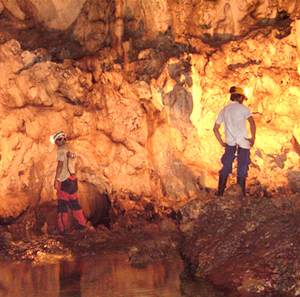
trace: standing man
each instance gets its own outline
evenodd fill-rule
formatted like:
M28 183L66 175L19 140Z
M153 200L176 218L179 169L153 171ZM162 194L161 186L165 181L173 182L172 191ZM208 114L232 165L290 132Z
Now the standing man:
M216 137L220 144L226 149L221 159L223 166L219 173L218 196L222 196L226 187L226 184L228 176L232 171L232 163L237 156L237 182L241 187L245 197L246 178L248 175L248 169L250 162L250 148L254 145L256 133L256 128L254 120L248 107L243 105L243 101L247 99L245 94L243 88L233 86L230 90L231 96L231 102L221 110L215 123L213 130ZM220 134L219 129L222 123L224 123L226 142L223 141ZM250 124L251 138L249 138L245 120L248 120Z
M77 157L72 148L66 141L66 134L61 131L55 133L52 137L53 140L58 147L57 154L57 165L55 179L54 183L54 187L57 191L58 201L58 233L65 233L66 231L68 219L68 207L72 210L74 218L78 221L79 226L79 230L86 230L86 220L83 214L82 208L79 204L77 194L78 187L77 180L75 173Z

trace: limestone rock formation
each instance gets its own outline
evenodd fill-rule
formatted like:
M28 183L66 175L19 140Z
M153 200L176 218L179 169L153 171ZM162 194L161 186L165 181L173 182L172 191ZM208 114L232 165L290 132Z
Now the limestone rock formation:
M116 214L138 212L151 204L155 214L168 214L195 198L205 199L207 191L213 196L216 188L222 150L211 131L220 108L229 102L228 91L233 84L249 88L248 104L257 124L257 140L251 151L252 161L246 190L255 197L271 196L275 192L286 193L299 191L299 153L300 131L298 120L299 111L300 35L299 7L297 1L194 1L122 1L85 0L78 1L38 0L18 1L0 1L0 75L0 173L1 221L12 222L26 211L44 203L56 201L53 183L55 167L55 149L49 142L49 136L60 128L67 133L69 140L78 149L79 163L80 199L87 217L94 220L103 195L109 195ZM229 183L235 183L235 170Z

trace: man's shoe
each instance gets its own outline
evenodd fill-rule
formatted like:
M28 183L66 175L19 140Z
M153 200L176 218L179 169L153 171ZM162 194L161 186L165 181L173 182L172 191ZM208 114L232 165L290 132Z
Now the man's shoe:
M228 176L220 175L219 174L219 178L218 189L217 196L223 196L223 194L225 190Z
M88 221L86 225L87 230L91 231L95 231L95 229L92 225L90 221Z
M80 225L78 225L77 230L81 231L85 231L87 229L86 226Z
M66 233L65 229L64 231L61 231L61 230L57 228L58 229L56 229L49 234L52 235L62 235Z

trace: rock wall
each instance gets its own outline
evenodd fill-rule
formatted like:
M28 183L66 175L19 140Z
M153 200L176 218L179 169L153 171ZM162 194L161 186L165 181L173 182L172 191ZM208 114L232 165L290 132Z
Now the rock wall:
M1 199L0 218L6 222L16 218L28 209L43 203L55 200L53 181L55 169L55 148L49 142L50 134L61 129L67 133L69 141L78 149L79 161L80 199L87 217L92 217L103 193L109 193L116 211L124 212L137 211L154 202L156 212L163 212L171 208L175 210L187 201L203 195L203 190L216 189L222 149L213 135L212 129L219 110L229 102L229 89L233 84L249 88L249 98L246 103L252 112L257 125L257 140L251 151L252 162L249 170L248 187L250 194L260 197L279 191L283 193L299 191L299 156L300 128L298 123L300 86L299 80L300 70L300 32L299 9L297 1L154 1L79 1L78 6L71 1L47 1L47 10L40 1L1 1L0 90L0 195ZM235 182L235 172L229 183Z

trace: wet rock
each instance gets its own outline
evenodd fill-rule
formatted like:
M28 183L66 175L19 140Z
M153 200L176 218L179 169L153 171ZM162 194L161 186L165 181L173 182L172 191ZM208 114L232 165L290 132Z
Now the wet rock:
M148 250L153 250L158 247L157 246L156 240L152 239L148 239L150 240L146 240L142 242L141 241L141 246L145 247Z
M12 237L11 233L6 232L2 232L1 234L0 232L0 246L6 246L10 245L10 244L12 241Z
M182 206L179 210L179 215L180 221L182 222L181 226L182 225L186 224L184 223L190 220L197 219L200 214L204 212L203 207L205 204L206 203L202 200L204 199L193 199L193 200L189 202Z
M231 191L228 191L225 197L217 197L203 206L204 211L195 221L190 232L189 220L182 224L188 224L180 228L184 238L180 249L186 265L195 268L191 270L196 277L209 279L211 283L225 290L238 291L237 296L255 296L255 294L278 294L284 296L293 296L299 290L297 276L300 272L299 258L300 254L299 244L300 240L298 196L280 197L269 199L258 200L252 197L247 197L247 203L230 195Z
M96 229L97 234L94 239L95 243L101 243L101 244L109 242L113 239L114 235L112 232L103 226L102 225L98 225Z
M130 231L135 233L134 234L138 231L138 234L143 234L142 238L134 245L131 246L128 252L129 262L134 266L140 266L147 265L147 263L151 262L167 257L174 252L175 252L178 245L179 238L178 237L178 231L173 231L169 233L161 232L158 227L161 223L160 221L158 225L152 224L152 228L150 226L140 229Z
M9 246L4 246L0 253L0 257L4 259L29 262L33 262L37 263L41 261L45 261L54 263L55 262L63 257L70 260L72 256L71 250L65 245L58 240L47 236L43 236L38 238L28 239L16 241L11 241Z
M171 241L170 237L161 235L160 236L156 236L155 238L155 242L158 249L164 251L168 249L171 245Z
M139 220L139 224L135 221L136 228L130 228L130 230L125 226L108 229L102 225L98 225L97 230L88 228L82 231L78 230L71 230L63 234L55 235L39 235L42 233L32 233L14 234L13 238L19 238L12 240L10 234L6 232L1 233L2 243L0 253L0 259L5 260L32 262L30 263L55 262L64 259L68 261L78 257L93 255L99 251L115 249L127 253L130 263L139 267L146 265L151 262L168 257L176 251L178 239L178 232L165 233L158 230L158 226L159 222L151 223L143 220Z
M165 233L173 232L177 230L177 227L174 221L170 219L164 219L159 223L158 227L160 232Z
M221 292L216 290L209 282L203 280L199 280L188 278L182 278L181 276L181 281L180 285L181 291L184 295L184 296L191 297L223 297L227 296L225 294Z

